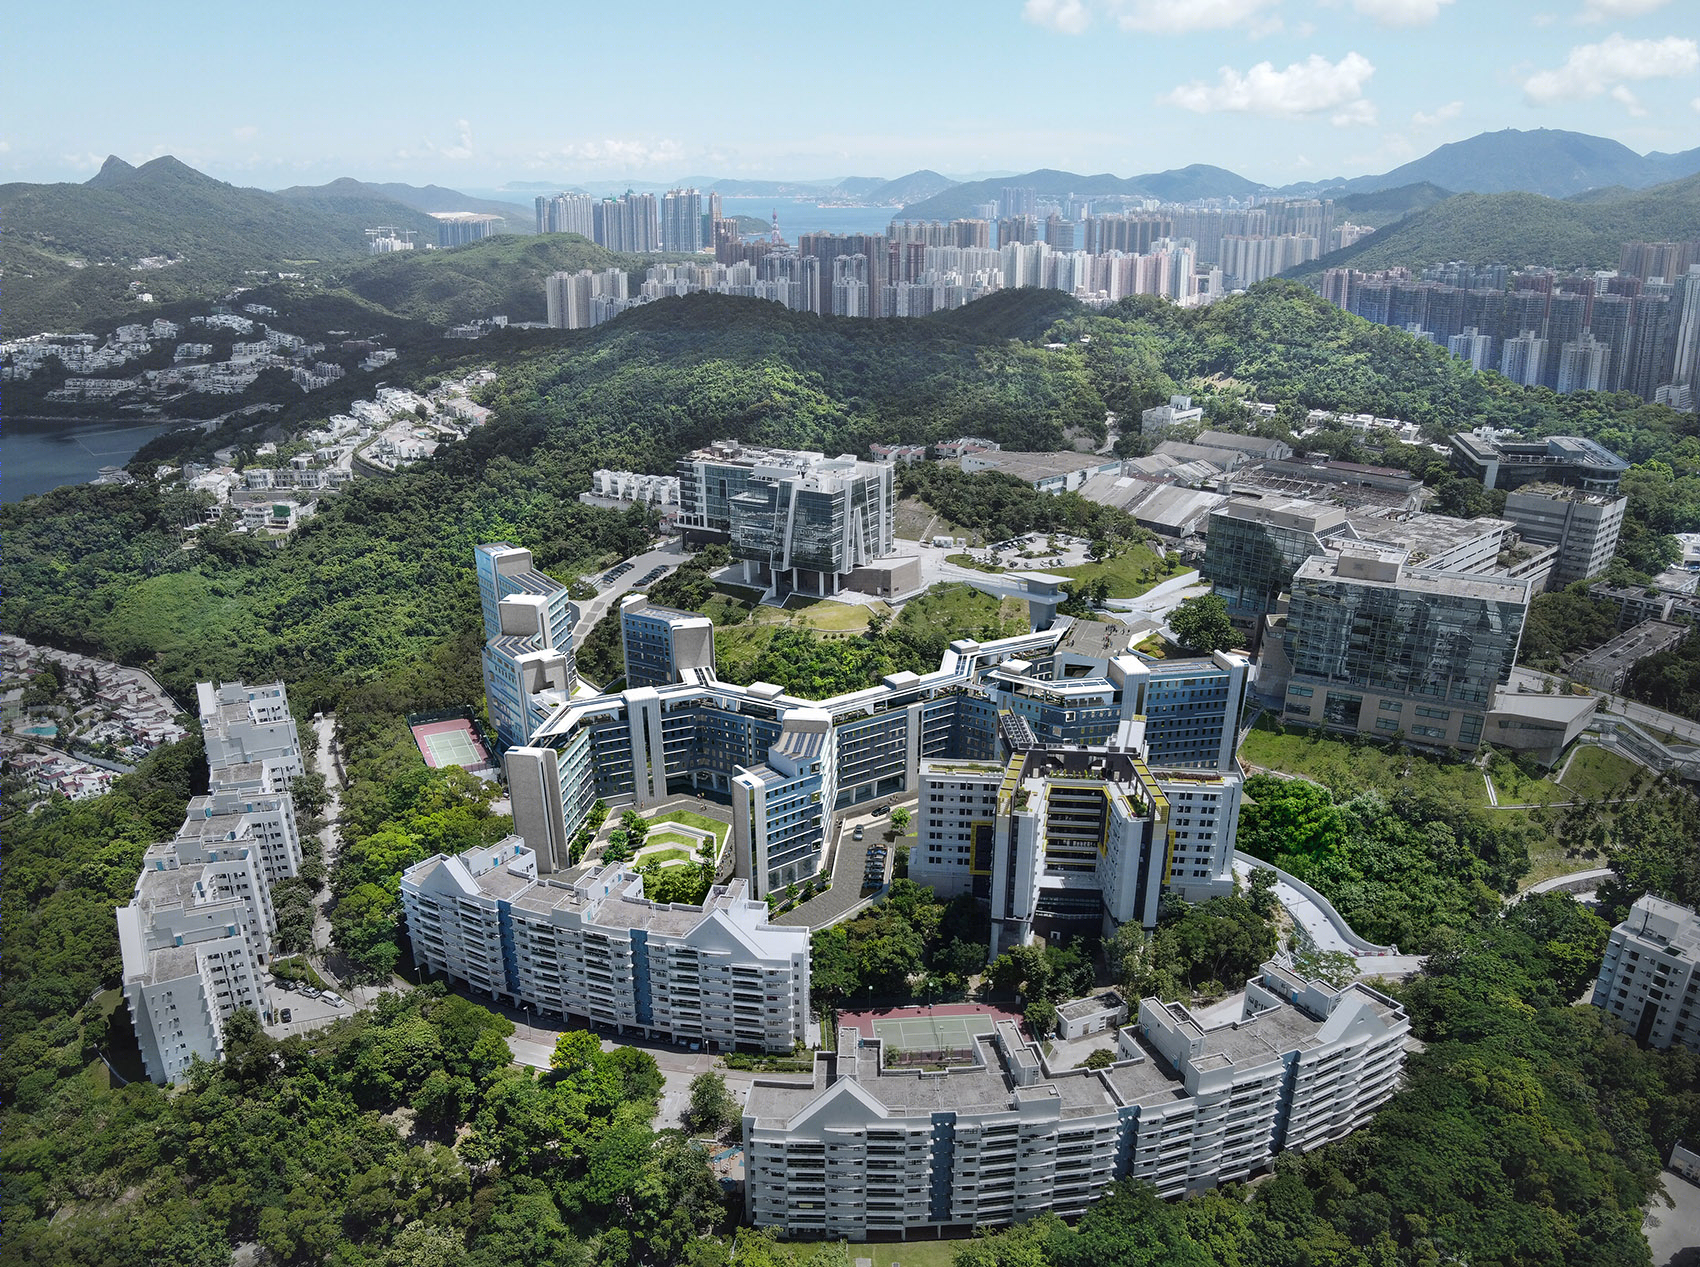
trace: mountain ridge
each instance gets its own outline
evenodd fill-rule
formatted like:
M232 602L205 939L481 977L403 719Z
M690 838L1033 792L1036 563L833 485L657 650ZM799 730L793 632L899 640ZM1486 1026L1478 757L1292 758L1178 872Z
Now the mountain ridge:
M1458 259L1479 263L1540 264L1558 268L1616 266L1623 241L1688 239L1700 231L1700 174L1647 189L1624 191L1619 197L1559 200L1521 190L1494 194L1462 193L1420 209L1352 245L1288 271L1285 276L1304 278L1338 266L1369 270L1400 266L1412 268Z

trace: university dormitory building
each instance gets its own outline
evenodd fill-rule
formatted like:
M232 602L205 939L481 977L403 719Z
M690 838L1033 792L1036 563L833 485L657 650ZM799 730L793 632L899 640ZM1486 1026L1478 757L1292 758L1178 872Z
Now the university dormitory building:
M1700 914L1658 897L1644 896L1633 904L1624 919L1610 934L1591 1000L1618 1028L1642 1042L1661 1049L1678 1043L1700 1052Z
M161 1083L184 1078L195 1059L216 1060L222 1053L223 1024L243 1006L269 1019L271 1006L262 983L275 925L269 886L300 871L301 850L289 780L305 771L296 729L281 682L263 686L201 683L196 690L209 767L209 793L191 799L184 821L173 838L148 848L129 904L116 910L123 969L123 990L149 1078Z
M986 643L963 639L952 644L935 673L891 673L877 686L820 701L799 699L770 684L722 683L714 673L711 628L701 616L633 603L621 607L628 669L641 685L613 694L576 697L558 704L525 745L508 748L504 760L517 832L535 854L540 875L565 869L572 839L599 799L614 807L648 808L680 793L702 794L731 806L733 868L757 899L821 872L836 814L883 798L919 794L923 761L1004 761L1008 724L1027 726L1035 744L1138 752L1163 787L1167 771L1202 773L1223 780L1221 796L1238 798L1232 746L1249 667L1242 657L1221 653L1203 660L1149 661L1127 650L1132 634L1120 626L1060 620L1047 630ZM1231 846L1232 808L1212 826Z
M1114 1065L1101 1070L1054 1071L1008 1020L975 1041L968 1066L935 1073L886 1067L884 1043L849 1027L840 1030L837 1051L817 1053L812 1081L756 1080L743 1116L747 1216L753 1224L808 1238L932 1234L1019 1222L1044 1212L1079 1215L1113 1183L1127 1177L1149 1182L1164 1197L1180 1196L1260 1173L1284 1149L1310 1150L1352 1132L1394 1093L1402 1070L1409 1019L1396 1001L1360 983L1334 991L1271 962L1247 988L1239 1018L1209 1027L1181 1005L1142 1000L1137 1023L1116 1032Z
M453 856L439 854L408 869L401 880L401 898L416 965L466 982L480 992L559 1017L575 1018L648 1037L705 1043L710 1049L750 1048L785 1052L819 1038L809 1007L809 933L805 927L769 924L767 903L750 900L745 880L712 887L701 905L657 904L644 896L642 875L620 864L580 866L540 879L535 854L516 836Z

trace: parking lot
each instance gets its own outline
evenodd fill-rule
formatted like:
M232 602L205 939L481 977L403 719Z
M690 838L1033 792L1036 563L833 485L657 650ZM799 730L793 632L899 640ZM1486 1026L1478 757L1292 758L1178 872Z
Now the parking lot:
M359 1003L344 1000L340 1006L321 994L317 999L297 989L285 989L281 979L267 987L274 1019L265 1029L274 1038L306 1033L324 1026L336 1020L350 1016ZM291 1014L288 1021L282 1019L286 1010Z
M885 800L840 814L831 872L831 888L779 917L776 922L818 928L834 922L856 906L880 893L893 874L896 847L903 838L887 839L886 834L890 824L889 810L884 808L894 802ZM862 839L855 838L857 827L862 828ZM875 854L874 850L884 850L883 856Z

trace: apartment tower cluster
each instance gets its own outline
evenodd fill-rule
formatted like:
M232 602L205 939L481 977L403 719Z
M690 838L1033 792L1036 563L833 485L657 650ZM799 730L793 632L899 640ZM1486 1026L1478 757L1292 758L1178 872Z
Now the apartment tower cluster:
M1319 281L1323 297L1370 321L1400 328L1436 343L1478 370L1493 369L1515 382L1559 391L1623 391L1692 411L1700 358L1700 271L1694 242L1625 243L1618 269L1565 274L1541 268L1512 273L1503 265L1474 266L1456 263L1429 267L1414 277L1408 270L1368 273L1347 269L1328 269Z
M271 936L275 929L270 885L299 873L302 854L289 782L306 770L283 685L200 684L196 690L209 770L209 793L191 799L183 824L172 839L148 848L130 903L116 911L123 968L123 990L149 1078L160 1083L182 1080L196 1058L213 1061L223 1053L223 1026L238 1009L251 1008L268 1020L271 1007L261 980L271 957Z

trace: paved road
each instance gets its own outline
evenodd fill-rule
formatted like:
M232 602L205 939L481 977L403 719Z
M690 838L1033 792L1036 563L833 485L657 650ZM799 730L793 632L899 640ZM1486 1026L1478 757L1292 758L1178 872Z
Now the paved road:
M293 1016L289 1023L277 1021L265 1028L274 1037L308 1032L350 1015L351 1010L371 1005L385 986L349 985L341 982L328 963L331 927L326 912L332 895L328 882L315 897L316 908L311 959L315 971L352 1006L341 1010L321 1000L313 1000L295 992L273 988L270 999L275 1016L287 1007ZM334 750L335 716L317 716L312 723L317 742L317 768L325 777L328 797L320 837L327 871L335 861L339 840L336 829L340 813L340 794L344 787L342 768Z
M1700 1187L1667 1168L1661 1175L1669 1202L1655 1195L1649 1203L1644 1215L1643 1231L1651 1249L1651 1260L1655 1267L1693 1267L1700 1260L1700 1194Z
M1601 710L1627 718L1658 734L1671 733L1679 740L1700 744L1700 724L1660 710L1616 696L1608 695L1602 701Z
M671 570L690 557L692 552L685 549L680 538L668 538L657 548L628 560L633 566L611 585L600 587L600 575L590 579L599 585L599 590L595 598L579 604L580 615L575 637L586 637L599 619L611 610L617 610L619 598L633 590L635 583L655 567L664 566Z
M1601 711L1627 718L1655 732L1673 734L1680 740L1700 745L1700 723L1610 694L1601 696ZM1512 671L1510 686L1529 692L1538 692L1548 684L1560 692L1568 689L1568 679L1520 667Z
M1425 956L1361 952L1350 944L1335 921L1312 900L1288 883L1278 879L1273 893L1297 925L1304 929L1319 950L1342 952L1353 955L1362 976L1404 977L1420 971L1425 961ZM1260 865L1253 859L1236 857L1234 864L1235 875L1249 888L1251 872Z
M886 835L890 823L889 814L876 814L873 807L880 804L905 804L913 811L914 797L903 801L886 800L869 802L866 808L843 814L839 817L832 869L832 884L828 890L779 917L775 922L819 928L835 923L884 892L885 884L876 890L862 888L869 847L880 845L888 849L882 870L887 884L890 880L897 846L902 838L887 840ZM859 825L864 828L864 840L854 840L854 828Z

